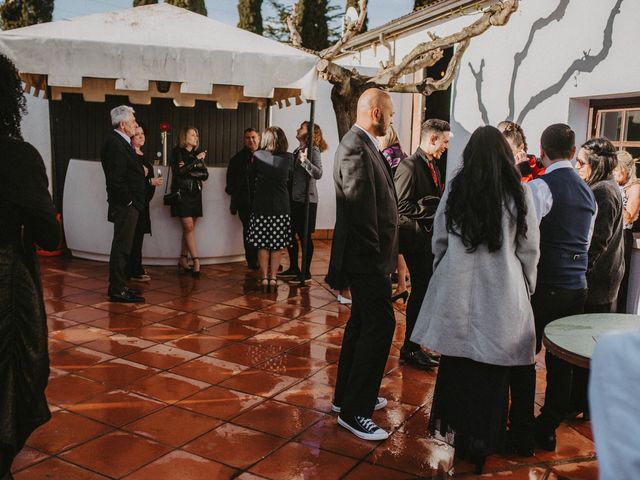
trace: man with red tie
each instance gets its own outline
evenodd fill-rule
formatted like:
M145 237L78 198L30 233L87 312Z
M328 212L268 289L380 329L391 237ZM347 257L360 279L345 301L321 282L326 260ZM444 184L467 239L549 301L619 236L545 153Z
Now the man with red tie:
M395 173L394 181L398 199L398 210L400 217L400 252L405 258L411 277L411 291L406 310L406 328L405 339L400 354L400 360L420 369L428 369L438 365L438 361L421 350L420 346L410 340L433 270L433 255L431 246L432 232L432 221L444 188L441 175L435 163L447 149L451 134L449 123L438 119L429 119L421 125L420 145L414 154L400 162Z

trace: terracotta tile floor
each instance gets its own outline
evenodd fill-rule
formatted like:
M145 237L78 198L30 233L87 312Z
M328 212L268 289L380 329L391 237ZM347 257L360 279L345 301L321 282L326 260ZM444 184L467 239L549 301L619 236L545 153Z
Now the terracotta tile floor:
M387 408L374 414L375 421L393 432L389 440L379 443L361 441L337 427L330 409L340 344L350 309L339 305L322 279L327 268L329 249L327 242L317 242L310 287L303 289L282 283L276 293L265 294L256 289L257 277L240 263L204 267L200 280L178 275L175 268L149 267L152 282L141 285L148 303L140 305L111 304L105 300L108 265L79 259L51 258L40 261L50 328L51 379L47 392L54 417L34 433L12 467L17 480L133 479L140 480L284 479L383 479L444 478L452 463L452 449L425 436L436 372L424 372L400 365L397 357L404 333L404 305L396 304L398 325L381 392L390 400ZM598 479L590 423L577 420L561 426L557 453L537 451L535 457L491 456L487 462L485 478L542 479ZM471 465L458 462L452 466L455 478L473 478ZM543 401L544 368L538 370L538 402Z

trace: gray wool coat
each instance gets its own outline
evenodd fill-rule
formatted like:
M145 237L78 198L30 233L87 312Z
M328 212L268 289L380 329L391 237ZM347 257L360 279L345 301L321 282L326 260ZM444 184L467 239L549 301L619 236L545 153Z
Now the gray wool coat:
M539 255L539 229L531 190L525 185L527 236L516 241L516 225L507 214L507 206L503 207L502 223L503 243L499 251L489 252L487 245L480 245L473 254L467 251L459 236L448 233L446 228L445 209L449 192L445 191L435 216L432 243L434 258L434 272L424 299L411 340L447 356L463 357L487 364L506 366L526 365L534 363L535 347L535 327L530 298L535 288ZM510 208L515 212L515 205L511 202Z

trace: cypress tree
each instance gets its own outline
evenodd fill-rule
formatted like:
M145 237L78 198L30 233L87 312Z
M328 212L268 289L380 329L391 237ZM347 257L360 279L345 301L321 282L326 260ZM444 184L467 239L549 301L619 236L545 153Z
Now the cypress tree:
M238 7L239 18L238 27L260 35L263 35L263 21L261 11L263 0L239 0Z
M318 51L325 49L330 45L329 40L329 33L327 13L328 11L328 0L298 0L299 23L298 28L302 41L302 46L306 48Z
M3 31L51 21L54 4L54 0L6 0L0 7L0 27Z
M354 8L359 12L358 4L358 0L347 0L345 8L345 12L350 6ZM363 25L359 33L367 32L368 28L368 11Z
M158 2L158 0L133 0L133 7L143 6L146 5L153 4L157 4Z
M166 3L179 7L187 9L193 12L201 14L207 16L207 12L204 0L166 0Z

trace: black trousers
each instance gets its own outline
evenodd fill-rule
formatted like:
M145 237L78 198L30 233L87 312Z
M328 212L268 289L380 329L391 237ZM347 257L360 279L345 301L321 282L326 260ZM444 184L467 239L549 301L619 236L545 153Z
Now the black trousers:
M250 209L242 209L238 209L238 215L242 223L243 227L243 239L245 252L245 256L247 264L249 268L258 268L257 250L252 244L248 242L248 232L250 221Z
M624 261L625 271L618 291L617 310L618 313L626 313L627 295L629 281L631 262L631 256L633 248L633 233L631 229L624 229L623 232L624 256Z
M126 266L125 271L127 278L135 276L143 275L145 271L142 265L142 250L145 231L145 223L143 220L143 216L140 215L137 222L132 242L130 254Z
M547 382L544 405L539 418L540 427L546 431L551 431L556 429L569 411L574 383L574 370L577 368L547 352L545 358L547 373ZM587 293L587 289L567 290L539 284L531 299L536 329L536 352L540 351L544 329L551 321L567 316L583 313ZM533 415L535 396L535 365L513 367L510 372L511 410L509 416L510 428L513 434L521 435L526 439L533 435Z
M345 418L351 416L371 417L377 398L395 328L395 320L391 300L391 282L388 275L376 274L372 275L350 275L349 280L353 301L350 318L345 329L339 361L334 400L335 404L341 407L341 415Z
M291 202L291 216L292 238L291 246L288 249L290 268L296 270L300 270L298 261L299 253L302 248L305 234L304 229L304 203L300 202ZM306 271L308 274L314 251L314 246L311 236L315 229L317 210L317 203L309 203L309 212L308 229L306 233L308 248L306 263Z
M109 285L108 294L121 293L125 286L126 278L126 267L130 254L138 220L139 214L138 210L132 206L118 206L114 208L114 230L109 263Z
M409 297L406 309L406 327L404 343L402 348L409 352L419 350L420 346L415 343L410 341L411 336L415 326L419 312L431 278L433 273L433 262L434 258L431 249L430 243L425 240L421 239L416 244L416 248L407 249L402 252L410 274L411 280L411 293Z

